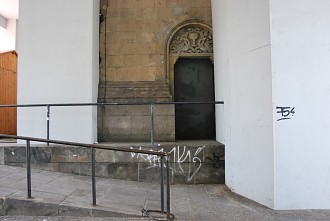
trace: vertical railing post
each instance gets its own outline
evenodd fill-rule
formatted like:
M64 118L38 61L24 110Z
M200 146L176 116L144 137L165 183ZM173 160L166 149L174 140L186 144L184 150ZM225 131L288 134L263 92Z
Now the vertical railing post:
M170 206L170 164L169 160L170 162L170 157L168 156L166 157L167 161L166 160L167 174L166 178L167 186L167 195L166 193L167 197L167 219L170 220L171 213Z
M49 140L50 136L50 105L47 105L47 140ZM47 142L47 146L49 146L49 142Z
M150 105L150 109L151 121L150 132L151 146L154 146L154 105L152 102Z
M92 148L92 190L93 204L95 207L96 203L96 189L95 174L95 148Z
M103 143L104 139L104 120L105 110L105 106L103 102L101 105L102 114L101 117L102 117L101 124L102 138L101 140ZM99 106L98 107L99 109ZM99 141L100 143L100 140Z
M164 213L164 167L163 162L164 164L163 160L164 156L161 155L160 161L161 173L161 213Z
M26 160L27 176L27 192L28 198L32 198L31 193L31 174L30 157L30 140L26 140Z

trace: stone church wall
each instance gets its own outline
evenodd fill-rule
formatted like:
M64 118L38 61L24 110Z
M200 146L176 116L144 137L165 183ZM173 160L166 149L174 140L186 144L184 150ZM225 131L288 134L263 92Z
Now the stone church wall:
M100 55L101 59L100 68L100 81L165 81L165 73L164 55L166 44L166 40L171 30L177 25L188 20L199 20L207 24L211 25L211 5L210 0L101 0L100 10L104 20L100 25Z
M166 72L166 50L167 40L172 30L180 23L191 20L198 21L211 26L211 0L101 0L100 9L100 77L98 102L114 102L118 103L139 102L172 101L168 76ZM119 106L115 107L107 106L98 108L98 142L121 141L150 141L150 112L147 106ZM163 109L167 111L155 112L155 141L175 141L175 116L174 105L165 105L155 109Z

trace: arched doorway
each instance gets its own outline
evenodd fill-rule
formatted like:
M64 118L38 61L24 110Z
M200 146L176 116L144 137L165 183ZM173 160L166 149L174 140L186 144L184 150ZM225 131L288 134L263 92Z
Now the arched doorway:
M175 65L174 70L175 74L174 79L174 88L175 92L174 97L174 101L183 102L197 102L214 101L214 70L213 65L209 58L179 58ZM182 105L178 104L175 108L175 116L176 140L192 140L211 139L215 139L215 108L213 104L186 104Z
M214 90L213 55L213 46L212 27L200 21L192 20L180 24L174 28L168 37L166 51L166 75L167 81L170 86L170 91L174 101L214 101ZM214 105L177 105L175 109L176 140L215 139L215 120Z

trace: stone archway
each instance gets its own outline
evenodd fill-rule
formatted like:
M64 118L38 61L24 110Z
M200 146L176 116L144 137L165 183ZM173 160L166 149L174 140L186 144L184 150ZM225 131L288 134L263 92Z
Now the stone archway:
M174 94L174 66L178 59L186 57L186 58L207 57L213 62L213 42L212 27L198 20L188 20L178 25L172 29L167 40L166 45L165 53L166 59L165 65L166 80L170 87L170 92L173 98Z
M213 61L213 43L212 30L211 26L196 20L190 20L178 25L173 29L168 38L166 43L166 78L169 85L171 95L174 101L214 101L214 84ZM209 105L185 104L185 105L175 105L175 129L176 139L181 140L206 139L215 139L215 109L214 105Z

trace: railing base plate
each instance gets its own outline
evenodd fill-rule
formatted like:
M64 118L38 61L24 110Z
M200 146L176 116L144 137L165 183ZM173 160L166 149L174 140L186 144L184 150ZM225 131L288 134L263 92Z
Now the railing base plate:
M165 212L161 213L163 212L156 210L148 210L142 209L142 216L144 217L148 217L154 220L159 221L171 221L175 219L175 216L172 214L171 213L168 220L167 216L167 213Z

